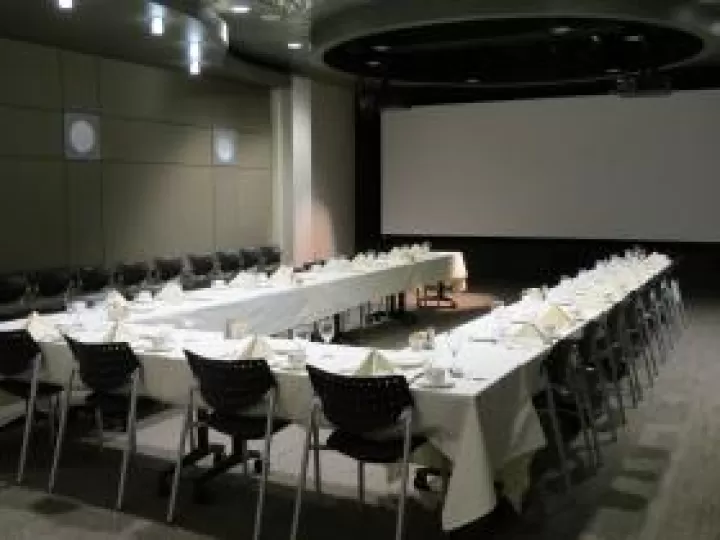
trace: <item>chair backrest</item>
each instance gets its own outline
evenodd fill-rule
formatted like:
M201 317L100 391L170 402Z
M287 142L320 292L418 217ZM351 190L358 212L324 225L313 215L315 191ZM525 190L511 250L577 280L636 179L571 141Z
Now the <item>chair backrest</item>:
M13 376L21 374L29 370L32 366L33 359L40 353L40 348L26 329L20 330L0 331L0 376Z
M265 359L243 359L231 361L219 360L207 358L190 351L186 350L185 354L192 372L200 387L201 396L207 405L218 412L235 413L259 403L271 388L276 387L276 381Z
M182 258L157 258L155 261L156 278L161 282L167 282L179 277L182 273L184 269L184 264Z
M262 264L263 262L261 253L259 248L250 247L240 249L240 254L242 258L243 264L243 268L246 269L252 268Z
M73 277L70 269L61 268L56 269L50 269L37 271L31 278L31 282L35 290L36 296L44 298L50 298L60 296L66 294L70 289L73 284Z
M324 415L334 426L344 431L357 434L368 433L396 426L403 411L414 404L407 380L403 376L395 375L364 377L355 377L333 374L308 364L307 368L315 394L320 400Z
M135 262L133 263L120 263L117 267L116 271L120 284L125 287L133 287L138 286L145 282L149 276L150 271L149 266L146 262Z
M224 273L232 273L239 272L242 267L242 260L239 252L229 251L221 251L216 254L220 271Z
M20 301L25 295L28 289L28 281L26 275L19 273L11 274L0 275L0 304L12 303Z
M187 255L191 273L196 276L208 276L213 272L215 264L214 261L213 256L209 254L195 255L197 254Z
M67 341L79 368L79 374L83 384L92 390L100 392L107 392L120 389L128 384L131 380L132 374L139 368L140 364L134 353L128 344L123 342L99 343L83 343L66 336Z
M86 266L78 269L76 279L78 287L81 292L92 293L101 291L110 284L110 272L101 266Z
M262 258L263 263L266 265L273 265L280 264L282 254L280 248L276 246L263 246L259 248Z

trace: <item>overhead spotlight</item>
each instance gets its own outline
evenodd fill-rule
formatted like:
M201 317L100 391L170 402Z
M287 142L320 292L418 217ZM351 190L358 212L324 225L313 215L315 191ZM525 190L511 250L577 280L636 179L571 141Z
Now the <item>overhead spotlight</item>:
M150 6L150 34L156 36L162 36L165 31L165 7L159 4L151 3Z
M643 36L641 35L627 35L623 37L626 42L639 42L643 40Z
M303 49L302 48L303 46L301 42L289 42L287 45L288 49L295 50Z
M380 66L381 64L381 62L377 60L368 60L366 63L367 66L375 68Z
M596 44L601 42L601 38L598 34L594 34L592 35L591 36L591 40Z
M251 11L251 7L249 5L245 4L237 4L230 7L230 11L233 13L238 14L246 14L250 12Z
M479 78L471 77L466 79L466 83L471 84L476 84L480 82Z
M371 47L374 51L383 53L389 51L391 47L389 45L379 44L378 45L374 45Z
M621 73L621 69L613 67L611 68L607 68L605 71L606 73L611 74L617 74Z
M558 36L567 34L571 32L573 28L566 26L559 26L551 28L550 32L554 35Z
M73 4L74 4L73 0L57 0L58 7L61 9L65 10L69 10L73 9Z

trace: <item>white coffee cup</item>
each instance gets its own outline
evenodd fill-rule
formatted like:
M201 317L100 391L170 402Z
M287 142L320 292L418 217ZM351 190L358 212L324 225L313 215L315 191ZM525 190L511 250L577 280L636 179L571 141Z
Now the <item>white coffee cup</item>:
M442 367L431 366L425 369L425 377L429 384L435 386L440 386L444 384L446 379L446 369Z

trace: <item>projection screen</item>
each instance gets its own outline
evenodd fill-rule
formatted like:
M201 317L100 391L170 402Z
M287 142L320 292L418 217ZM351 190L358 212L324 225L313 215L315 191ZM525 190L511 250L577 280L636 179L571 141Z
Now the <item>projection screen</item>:
M671 96L626 98L606 96L434 106L384 111L382 122L382 233L455 236L708 241L720 241L720 91L677 92Z

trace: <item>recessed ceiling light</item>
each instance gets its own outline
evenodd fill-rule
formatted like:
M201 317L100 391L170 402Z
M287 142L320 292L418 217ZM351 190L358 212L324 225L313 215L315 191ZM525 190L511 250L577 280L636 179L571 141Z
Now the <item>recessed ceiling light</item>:
M58 6L60 9L69 10L73 8L73 0L58 0L57 2Z
M564 35L572 31L572 28L567 26L558 26L551 29L551 33L554 35Z
M238 4L230 7L230 11L233 13L238 14L246 14L250 12L252 8L248 5L244 4Z
M630 42L639 42L643 40L643 36L639 35L626 35L624 38L625 41Z
M616 74L621 73L621 69L617 68L608 68L604 71L609 74Z
M374 51L381 52L386 52L392 48L388 45L381 44L377 45L373 45L372 48Z
M366 63L367 66L372 67L379 67L381 64L381 62L377 60L368 60Z
M477 78L471 77L466 79L466 83L472 84L476 84L480 82L481 81Z
M294 50L298 50L302 48L303 47L302 43L298 42L289 42L287 45L288 49Z
M595 43L599 43L601 42L601 38L598 34L594 34L591 36L591 40Z

